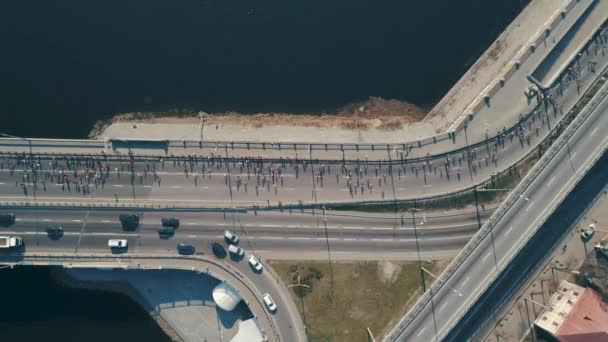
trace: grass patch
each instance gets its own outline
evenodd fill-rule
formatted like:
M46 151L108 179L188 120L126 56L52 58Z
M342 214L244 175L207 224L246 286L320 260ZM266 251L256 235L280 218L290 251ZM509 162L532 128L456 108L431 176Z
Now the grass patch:
M339 341L368 341L366 330L369 326L377 341L421 294L421 286L420 273L417 262L342 262L329 264L323 261L270 261L271 265L275 269L286 284L297 284L299 275L301 283L311 287L302 289L302 297L299 287L293 287L290 292L305 322L309 339L314 342ZM435 262L424 262L424 267L432 272L436 266ZM426 277L428 286L431 282L430 277Z

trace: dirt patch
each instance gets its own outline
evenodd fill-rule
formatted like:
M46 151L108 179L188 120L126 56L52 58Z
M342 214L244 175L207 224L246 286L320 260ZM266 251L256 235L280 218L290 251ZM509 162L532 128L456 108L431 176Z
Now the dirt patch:
M397 263L389 261L381 261L378 265L378 273L380 278L388 285L392 284L392 283L396 278L399 275L400 267Z
M194 123L198 124L201 120L198 113L202 113L205 125L213 125L234 124L259 128L272 125L282 125L312 127L336 127L355 130L363 130L373 128L385 130L396 130L406 125L421 121L426 115L428 110L403 101L371 97L365 101L349 104L333 112L307 113L300 114L290 113L245 113L233 112L211 113L184 111L154 112L148 113L139 112L135 113L124 113L116 115L110 122L157 123ZM107 127L108 121L96 125L96 129L90 133L91 137L99 136L103 128Z

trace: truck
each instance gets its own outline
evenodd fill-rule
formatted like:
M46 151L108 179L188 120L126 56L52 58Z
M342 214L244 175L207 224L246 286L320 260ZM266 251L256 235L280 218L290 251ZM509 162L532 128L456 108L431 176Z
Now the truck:
M22 238L20 237L0 236L0 248L13 248L22 246L23 242Z

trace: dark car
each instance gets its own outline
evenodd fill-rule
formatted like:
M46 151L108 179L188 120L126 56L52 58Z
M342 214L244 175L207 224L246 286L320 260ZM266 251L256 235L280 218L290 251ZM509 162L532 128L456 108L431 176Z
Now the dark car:
M170 226L163 226L158 229L158 231L159 235L164 236L169 236L174 235L175 231L175 228Z
M7 227L15 223L16 219L16 218L15 214L11 213L1 213L0 216L0 225L3 226Z
M226 251L224 247L220 244L217 242L213 242L211 245L213 254L217 257L220 258L225 258L226 256Z
M46 230L49 237L53 239L58 239L62 237L64 232L63 227L59 226L51 226L53 227L48 227Z
M166 217L161 219L161 222L163 226L173 227L174 228L178 228L180 223L179 219L171 217L170 218L166 218Z
M119 214L119 219L122 225L123 229L135 229L139 226L139 222L140 220L138 215L134 214Z
M184 255L191 255L195 253L195 248L193 245L184 243L179 243L177 246L178 253Z

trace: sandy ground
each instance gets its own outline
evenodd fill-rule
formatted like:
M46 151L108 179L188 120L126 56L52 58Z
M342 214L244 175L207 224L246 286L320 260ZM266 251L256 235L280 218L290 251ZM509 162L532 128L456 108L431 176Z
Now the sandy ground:
M396 130L413 123L421 121L426 115L427 110L403 101L382 99L377 97L371 97L366 101L350 104L333 113L307 113L301 114L279 113L239 113L235 112L219 113L191 112L187 113L171 112L147 113L123 113L116 116L103 127L96 127L89 136L94 139L100 137L104 128L109 124L121 123L174 124L194 124L198 126L202 118L207 126L223 126L228 125L258 128L269 126L279 126L283 125L305 127L330 127L351 130L357 130L373 128L383 130Z

